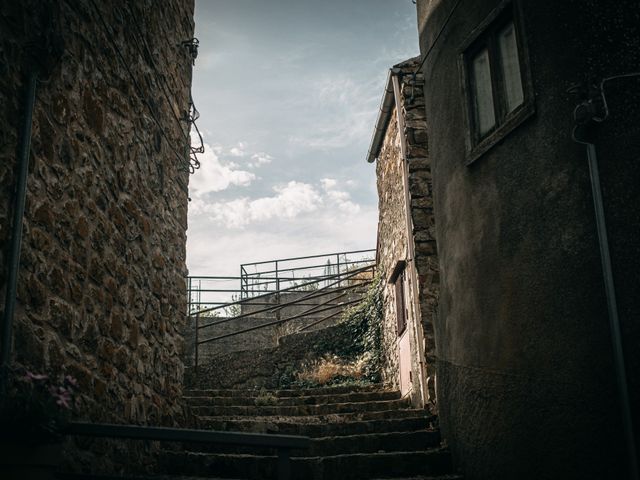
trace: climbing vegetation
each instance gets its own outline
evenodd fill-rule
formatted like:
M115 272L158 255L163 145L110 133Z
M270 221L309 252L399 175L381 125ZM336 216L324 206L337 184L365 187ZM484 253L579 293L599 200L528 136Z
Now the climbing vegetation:
M346 311L343 316L343 321L330 329L330 334L318 336L309 347L307 360L297 369L287 368L280 378L280 387L301 387L305 388L329 385L378 383L380 379L381 361L381 328L383 316L382 283L379 277L375 277L368 290L363 301Z

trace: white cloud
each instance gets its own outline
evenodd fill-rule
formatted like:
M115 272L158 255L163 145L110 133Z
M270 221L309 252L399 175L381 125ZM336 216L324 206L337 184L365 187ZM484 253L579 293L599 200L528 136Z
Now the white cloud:
M325 191L329 190L333 188L337 185L337 180L330 178L324 178L320 180L322 186Z
M377 208L364 207L356 214L325 208L320 208L306 214L300 214L294 219L276 219L260 224L257 228L229 229L221 228L217 222L206 217L191 223L188 232L188 247L187 252L190 275L238 275L239 264L251 262L352 250L375 248L377 221Z
M238 157L242 157L246 155L245 154L246 144L242 142L238 142L235 146L230 149L229 152L232 156Z
M322 202L322 198L311 184L292 181L286 185L274 187L275 196L250 199L246 197L220 202L192 205L191 209L196 208L198 213L207 213L210 219L228 228L242 228L249 224L263 222L274 219L292 219L303 213L309 213L317 209Z
M251 155L252 162L247 165L254 168L269 164L273 161L273 156L263 152L262 152Z
M190 183L189 187L192 198L198 199L207 194L213 192L218 192L226 189L233 185L240 186L248 186L257 177L252 173L238 168L238 165L232 162L224 162L220 158L216 148L205 144L205 152L198 157L202 166L190 178Z
M202 198L194 197L190 206L190 218L206 215L207 219L222 227L232 229L242 229L255 224L262 224L266 222L285 221L296 219L304 215L322 210L321 214L327 213L334 216L334 220L339 215L357 215L361 209L360 205L352 201L349 193L335 188L339 184L335 179L325 178L320 181L321 189L307 183L291 181L285 185L273 187L274 195L252 199L248 197L242 197L229 200L206 203Z
M338 185L338 181L331 178L323 178L321 181L322 188L324 189L329 204L336 207L342 212L352 214L357 214L360 210L360 206L357 204L351 201L351 197L349 193L345 191L335 189Z

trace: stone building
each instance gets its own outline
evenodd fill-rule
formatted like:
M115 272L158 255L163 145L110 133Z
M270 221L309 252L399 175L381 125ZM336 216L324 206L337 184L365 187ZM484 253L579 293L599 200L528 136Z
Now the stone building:
M422 79L429 150L426 156L434 188L421 191L433 195L433 216L420 221L412 214L413 228L434 222L440 283L436 315L416 317L433 324L439 421L458 468L470 479L630 479L638 453L632 442L639 432L640 376L639 278L640 132L640 11L637 1L604 2L571 0L553 3L511 0L417 0L421 58L416 79ZM379 261L388 272L406 255L402 221L388 212L402 212L402 166L392 163L400 145L392 122L378 160L381 214ZM600 179L589 170L598 160ZM612 274L608 276L606 253L610 253ZM601 186L603 202L599 203L597 186Z
M421 59L415 58L399 64L390 69L367 160L376 163L377 184L379 199L379 217L377 251L378 264L385 281L385 324L383 330L384 382L399 388L403 395L411 395L414 405L435 407L435 347L433 335L433 324L437 305L439 281L431 189L431 165L426 137L426 124L421 74L414 75Z
M182 415L181 396L183 368L180 356L186 310L185 261L189 167L190 90L193 55L193 0L166 0L160 3L81 0L1 2L0 9L0 259L0 285L3 301L12 271L18 275L14 320L10 338L5 334L4 353L10 353L10 366L24 366L36 371L66 372L78 379L83 402L78 415L93 421L174 425ZM19 267L12 270L12 240L19 233L14 218L20 197L19 175L24 143L30 137L25 125L31 125L24 219ZM0 307L5 313L12 298L7 298Z

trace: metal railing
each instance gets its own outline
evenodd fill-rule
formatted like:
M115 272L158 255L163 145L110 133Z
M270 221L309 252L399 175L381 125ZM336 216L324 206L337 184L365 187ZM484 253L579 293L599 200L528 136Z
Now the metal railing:
M374 278L375 264L372 259L350 259L341 253L331 255L340 256L341 263L330 263L332 270L327 269L315 275L299 275L305 268L301 266L286 266L286 271L297 271L297 276L282 276L279 267L277 276L266 277L262 274L276 273L269 268L259 271L257 275L240 277L244 280L245 291L244 295L231 288L211 288L203 289L201 284L194 288L194 276L190 280L190 319L193 323L194 339L193 363L197 374L200 358L200 347L205 344L298 320L301 325L294 325L292 333L303 332L341 315L346 308L361 302L367 287ZM251 317L259 317L266 320L260 324L252 326L240 323L236 329L215 332L215 327L232 322L240 322ZM231 301L204 299L194 296L194 292L198 294L236 294ZM328 254L258 263L262 265L279 264L285 261L326 258ZM245 287L258 284L270 284L280 288L254 289ZM217 281L224 281L239 277L196 277L200 280L205 278ZM317 261L307 268L318 269ZM350 253L362 253L371 251L359 251Z
M291 449L307 449L310 445L310 437L303 436L214 431L128 425L71 423L65 433L72 436L81 436L169 442L215 444L254 447L263 447L272 448L277 451L277 480L289 480L291 476L291 468L290 453ZM75 478L87 478L83 476L66 475L69 480Z
M375 250L369 249L280 259L242 264L240 268L240 276L189 276L187 280L188 298L188 311L191 316L199 311L213 307L220 307L221 313L229 313L224 308L239 304L241 300L258 297L264 298L266 294L276 294L294 287L299 291L309 288L319 288L328 284L333 275L341 275L359 267L372 264L374 260ZM317 280L313 286L303 284Z
M241 289L240 298L247 298L267 292L274 292L301 281L308 279L328 279L332 275L347 272L365 264L371 263L375 249L369 249L298 257L285 258L259 262L247 263L240 265L240 273Z

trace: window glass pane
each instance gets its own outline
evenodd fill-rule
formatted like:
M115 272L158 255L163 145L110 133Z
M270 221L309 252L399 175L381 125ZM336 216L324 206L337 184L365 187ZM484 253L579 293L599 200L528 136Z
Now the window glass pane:
M475 106L475 124L480 136L483 136L491 130L495 125L495 116L490 67L488 50L485 48L474 57L471 62L471 70L472 76L471 80L473 97Z
M522 104L524 99L523 92L518 54L516 34L513 22L511 22L499 33L498 38L501 65L504 79L507 113L511 112L517 107Z

